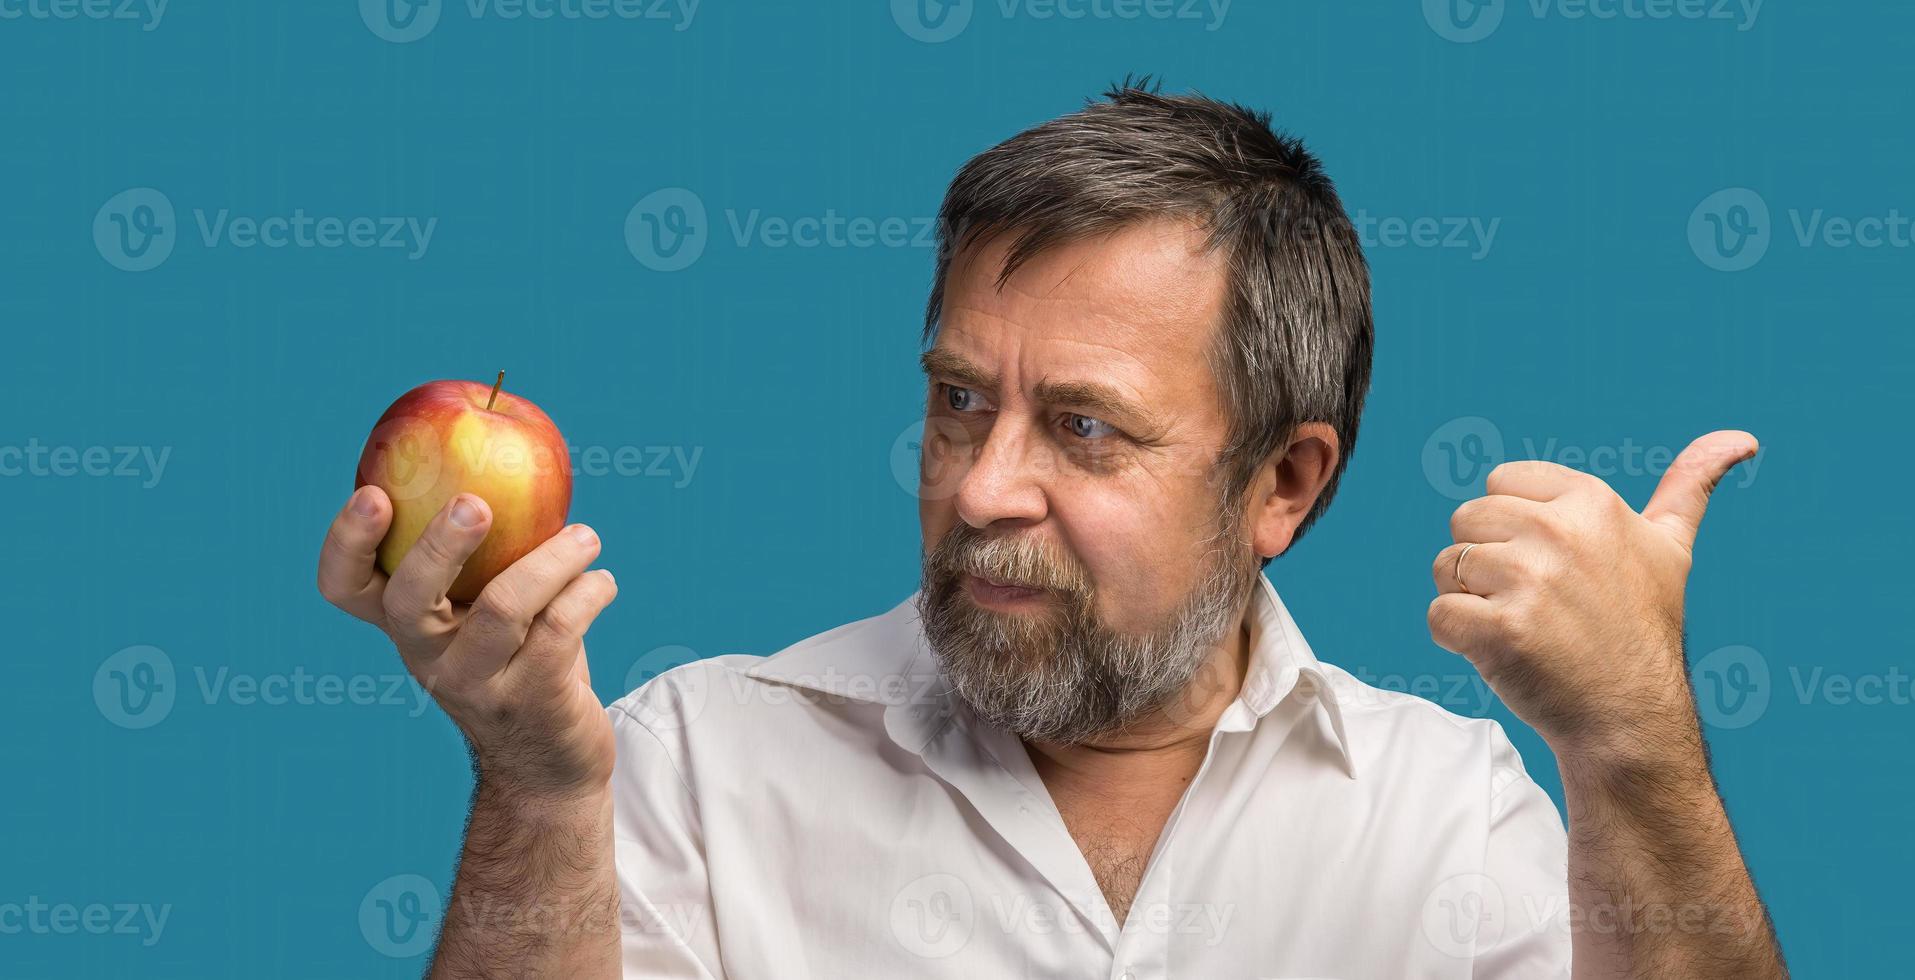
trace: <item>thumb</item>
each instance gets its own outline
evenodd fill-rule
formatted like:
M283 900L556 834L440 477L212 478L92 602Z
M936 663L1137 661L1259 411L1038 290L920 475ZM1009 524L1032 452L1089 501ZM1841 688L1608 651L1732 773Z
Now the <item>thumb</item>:
M1643 517L1665 528L1686 548L1692 547L1711 492L1731 467L1756 454L1760 446L1753 434L1738 430L1718 430L1694 439L1673 461L1642 513Z

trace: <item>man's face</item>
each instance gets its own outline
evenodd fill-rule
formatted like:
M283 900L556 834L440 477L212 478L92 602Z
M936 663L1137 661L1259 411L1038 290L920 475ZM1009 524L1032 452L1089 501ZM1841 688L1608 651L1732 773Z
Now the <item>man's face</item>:
M1176 696L1237 620L1259 565L1241 531L1242 511L1225 503L1214 465L1228 433L1220 393L1206 358L1226 297L1224 258L1204 248L1202 233L1186 223L1161 220L1043 251L997 289L1007 235L958 255L949 273L938 339L926 358L929 383L920 493L925 558L922 608L926 633L955 687L984 717L1026 737L1071 743L1116 730Z

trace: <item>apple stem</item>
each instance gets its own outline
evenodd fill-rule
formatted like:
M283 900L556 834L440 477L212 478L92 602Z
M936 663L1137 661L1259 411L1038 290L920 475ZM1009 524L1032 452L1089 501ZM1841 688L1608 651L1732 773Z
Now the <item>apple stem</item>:
M492 410L495 402L500 392L505 374L504 370L500 370L492 390L486 406L486 410Z

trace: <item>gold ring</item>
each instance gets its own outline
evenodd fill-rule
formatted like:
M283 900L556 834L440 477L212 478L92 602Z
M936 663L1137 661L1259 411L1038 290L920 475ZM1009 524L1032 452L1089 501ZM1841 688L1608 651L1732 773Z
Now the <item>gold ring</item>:
M1468 543L1460 550L1456 559L1454 573L1462 592L1472 594L1464 581L1461 571L1463 560L1472 549L1477 546L1477 543Z

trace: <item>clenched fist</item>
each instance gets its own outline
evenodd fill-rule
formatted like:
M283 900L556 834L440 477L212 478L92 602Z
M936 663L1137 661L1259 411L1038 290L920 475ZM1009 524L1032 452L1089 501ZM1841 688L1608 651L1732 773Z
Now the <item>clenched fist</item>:
M1700 738L1683 656L1684 595L1697 530L1713 488L1731 467L1757 453L1757 441L1747 432L1724 430L1699 437L1675 459L1640 514L1600 479L1547 461L1507 461L1489 473L1485 495L1458 506L1450 523L1455 543L1438 552L1432 568L1439 592L1427 611L1431 635L1438 645L1467 657L1512 711L1537 730L1558 754L1629 754L1646 740Z

